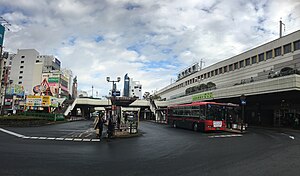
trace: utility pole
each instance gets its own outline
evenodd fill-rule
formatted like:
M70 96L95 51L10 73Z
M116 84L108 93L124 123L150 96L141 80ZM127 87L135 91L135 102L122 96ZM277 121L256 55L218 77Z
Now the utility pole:
M285 30L285 25L280 18L279 25L279 36L281 39L282 35L282 26L284 26L284 32Z

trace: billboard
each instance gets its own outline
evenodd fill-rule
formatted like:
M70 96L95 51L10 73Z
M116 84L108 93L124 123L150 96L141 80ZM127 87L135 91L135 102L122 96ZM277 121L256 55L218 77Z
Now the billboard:
M26 99L26 106L40 106L47 107L51 106L54 107L58 107L58 103L57 98L49 96L42 96L28 95Z
M24 97L24 90L23 86L15 84L13 85L9 85L6 90L6 95L16 95L18 97Z
M5 27L0 24L0 45L3 46L4 37Z

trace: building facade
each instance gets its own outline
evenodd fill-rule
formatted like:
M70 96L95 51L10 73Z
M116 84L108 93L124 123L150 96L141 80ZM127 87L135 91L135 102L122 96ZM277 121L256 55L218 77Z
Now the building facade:
M292 125L294 120L300 117L300 78L299 74L300 66L300 32L299 30L290 34L254 48L238 55L222 61L188 75L179 79L175 82L158 91L157 95L166 100L170 104L190 103L196 101L214 101L240 103L240 98L243 93L247 99L245 121L249 123L256 124L279 126Z
M142 99L142 86L140 82L138 81L133 81L133 79L130 79L130 89L129 96L131 97L135 97L139 99Z
M130 79L127 73L124 77L124 85L123 96L125 97L129 97L130 82Z

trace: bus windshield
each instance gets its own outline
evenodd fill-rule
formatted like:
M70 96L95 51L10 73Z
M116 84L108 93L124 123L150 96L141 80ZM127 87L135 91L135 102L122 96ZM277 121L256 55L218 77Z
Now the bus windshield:
M207 107L207 118L205 119L210 120L220 120L220 121L225 119L225 106L210 104L208 104Z

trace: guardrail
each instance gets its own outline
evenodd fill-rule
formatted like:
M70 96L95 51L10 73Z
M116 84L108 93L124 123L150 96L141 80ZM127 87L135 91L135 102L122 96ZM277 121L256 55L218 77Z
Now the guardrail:
M20 113L20 115L35 117L45 118L50 121L62 121L66 119L64 117L63 114L53 114L45 113L29 112L25 112L27 111Z

